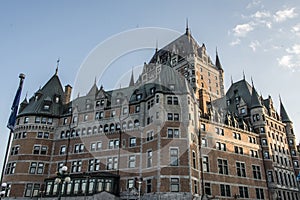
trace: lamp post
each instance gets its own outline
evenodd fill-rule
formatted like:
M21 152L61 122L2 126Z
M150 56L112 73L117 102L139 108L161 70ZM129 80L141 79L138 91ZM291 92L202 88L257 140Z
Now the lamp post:
M2 196L3 197L6 197L7 194L6 193L8 188L8 184L4 182L1 184L1 185L0 200Z
M63 166L59 172L57 172L57 176L55 180L55 183L58 184L58 200L61 200L61 196L62 194L61 195L62 185L65 183L69 183L71 182L71 178L70 177L68 172L67 174L68 168L67 166Z
M136 183L138 183L138 199L140 200L141 196L141 186L143 179L141 178L134 178L136 179Z

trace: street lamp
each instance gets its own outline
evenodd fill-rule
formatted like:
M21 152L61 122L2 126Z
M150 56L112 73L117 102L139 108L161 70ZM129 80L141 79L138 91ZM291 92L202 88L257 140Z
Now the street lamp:
M140 200L141 196L141 186L143 179L141 178L135 178L137 183L138 183L138 199Z
M64 183L69 183L71 182L71 178L70 177L68 172L67 174L68 168L67 166L63 166L59 172L57 172L57 176L55 180L55 184L58 184L58 200L62 199L61 198L61 194L62 186Z
M4 197L8 194L6 194L8 188L8 184L4 182L4 183L1 184L1 187L0 198L3 197Z

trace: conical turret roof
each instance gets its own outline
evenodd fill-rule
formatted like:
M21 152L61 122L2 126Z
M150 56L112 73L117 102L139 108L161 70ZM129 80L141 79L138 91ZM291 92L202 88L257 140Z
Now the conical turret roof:
M287 123L288 121L288 123L292 122L289 117L285 109L281 100L280 98L280 115L282 122Z

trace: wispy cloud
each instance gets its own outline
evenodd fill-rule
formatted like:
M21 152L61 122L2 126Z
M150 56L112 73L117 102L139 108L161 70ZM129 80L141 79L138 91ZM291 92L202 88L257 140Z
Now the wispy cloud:
M250 42L249 46L253 51L254 53L256 51L257 47L260 47L261 46L259 41L255 40L256 41L251 41L251 44Z
M238 37L244 37L246 36L248 32L252 31L254 29L252 25L249 23L245 23L247 24L240 24L235 26L237 27L233 28L234 35Z
M278 59L278 63L280 66L294 70L296 69L300 69L300 44L294 44L291 48L287 48L286 51L287 54Z
M258 11L252 15L251 16L251 17L259 19L264 18L270 17L271 15L269 11Z
M261 5L261 1L259 0L254 0L248 4L246 8L248 9Z
M300 56L300 44L295 44L291 47L293 48L290 48L286 49L287 52L291 54L295 54Z
M300 36L300 23L296 25L291 28L291 32L296 34L296 35Z
M238 37L237 39L231 42L230 45L230 46L234 46L239 45L241 41L240 40Z
M282 56L283 57L277 59L279 65L283 67L289 68L293 68L294 66L291 61L292 60L292 56L288 55L286 55Z
M273 15L275 21L278 22L282 22L288 20L286 19L291 19L297 16L297 13L295 12L295 8L288 8L286 9L277 11L275 14L276 15Z

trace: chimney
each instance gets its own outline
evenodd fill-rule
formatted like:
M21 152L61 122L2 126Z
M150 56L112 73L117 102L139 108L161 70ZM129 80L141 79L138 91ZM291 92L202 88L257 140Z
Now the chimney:
M64 96L64 100L63 104L68 104L70 101L72 89L72 88L69 84L65 86Z

